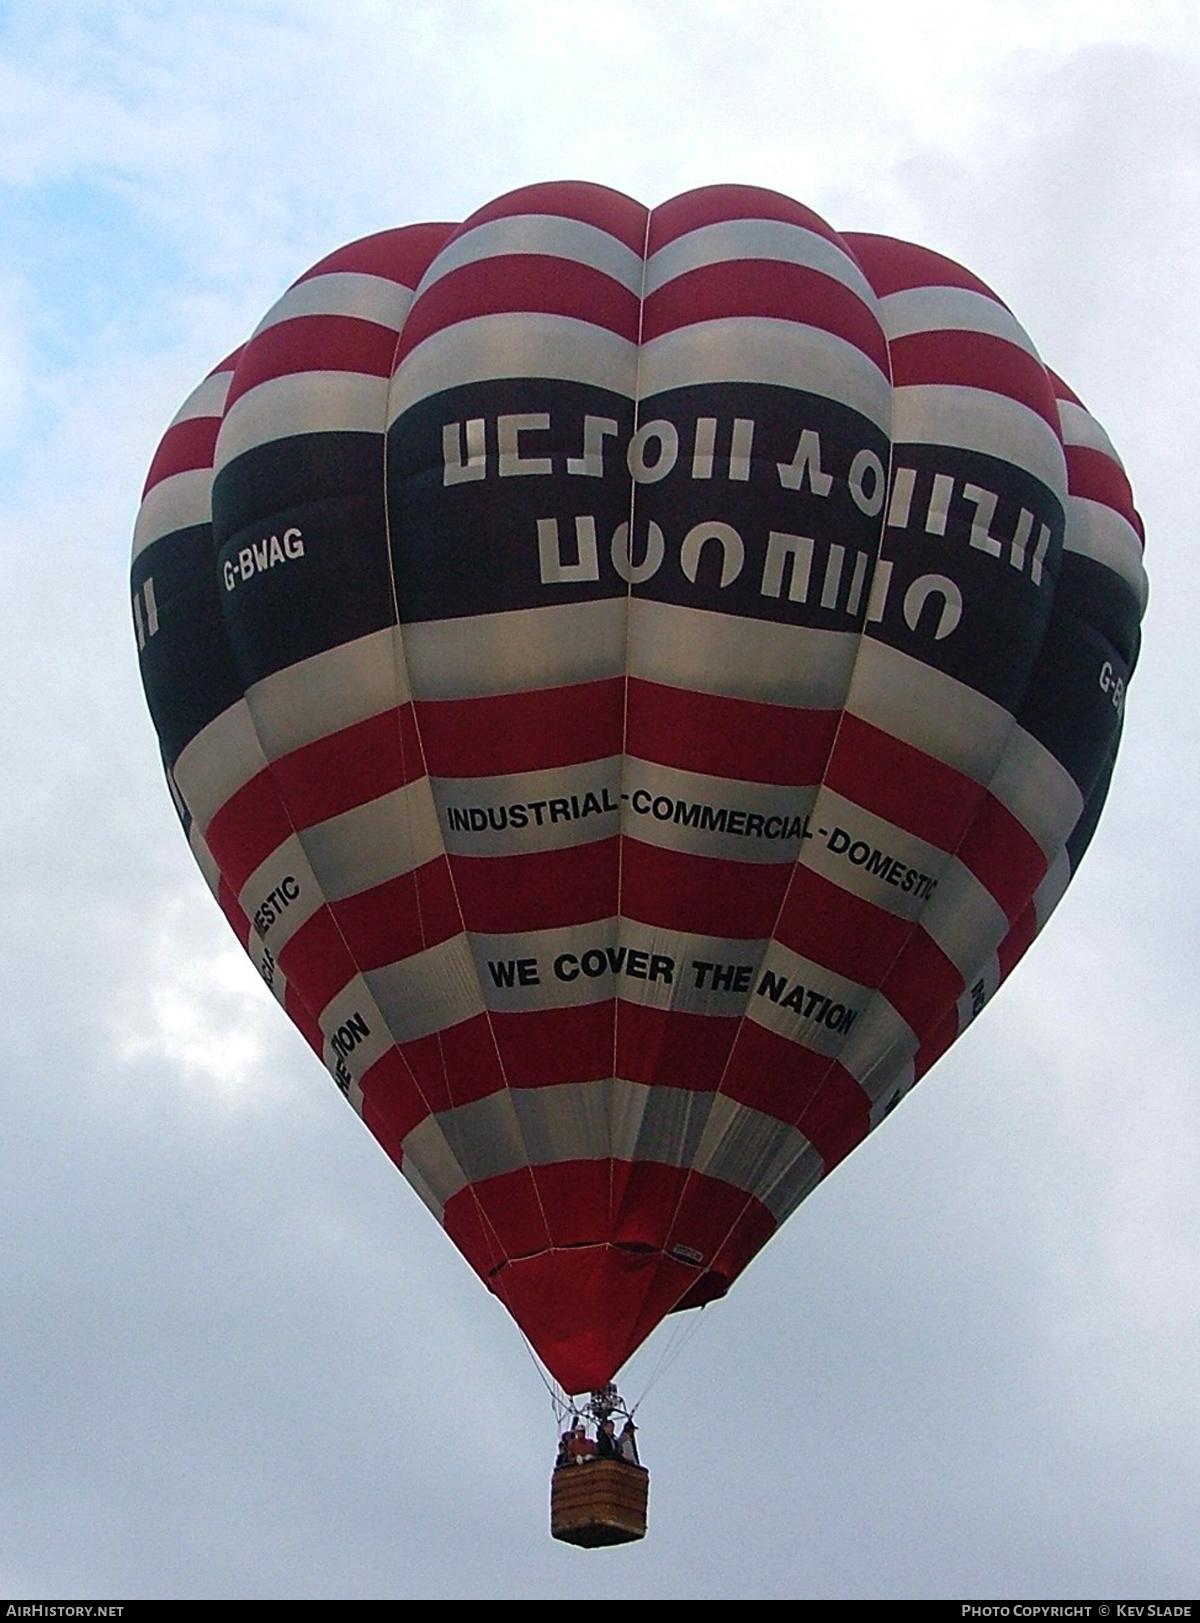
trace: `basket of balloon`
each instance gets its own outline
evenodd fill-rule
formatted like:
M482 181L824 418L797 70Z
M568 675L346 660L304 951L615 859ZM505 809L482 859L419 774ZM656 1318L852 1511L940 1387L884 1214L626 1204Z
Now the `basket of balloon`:
M649 1470L620 1460L594 1459L579 1467L567 1465L554 1469L551 1486L551 1533L554 1538L586 1548L595 1548L639 1540L646 1535L649 1482Z

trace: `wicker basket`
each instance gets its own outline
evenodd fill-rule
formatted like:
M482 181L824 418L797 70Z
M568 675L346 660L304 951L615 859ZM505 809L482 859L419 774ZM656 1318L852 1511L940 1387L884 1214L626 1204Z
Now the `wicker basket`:
M565 1465L554 1470L551 1486L551 1536L587 1549L639 1540L646 1534L649 1476L647 1469L620 1461L593 1459L582 1465Z

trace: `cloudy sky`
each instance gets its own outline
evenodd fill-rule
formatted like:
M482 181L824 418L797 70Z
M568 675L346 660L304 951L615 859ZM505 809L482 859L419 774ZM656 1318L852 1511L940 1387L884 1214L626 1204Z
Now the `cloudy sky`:
M1200 1591L1200 1104L1197 1100L1200 819L1189 473L1200 423L1200 26L1189 0L846 1L593 0L8 0L0 5L0 501L3 800L4 1160L0 1192L0 1594L15 1596L1182 1596ZM641 1546L587 1555L550 1543L545 1508L555 1418L522 1340L352 1115L230 938L180 840L140 692L126 590L129 538L149 457L176 405L303 268L342 241L412 219L457 219L517 184L566 176L603 182L651 203L714 180L754 181L798 196L840 227L909 236L965 261L998 291L1117 442L1146 520L1153 599L1106 820L1063 907L995 1004L898 1112L805 1205L659 1374L667 1330L631 1366L652 1482L651 1535Z

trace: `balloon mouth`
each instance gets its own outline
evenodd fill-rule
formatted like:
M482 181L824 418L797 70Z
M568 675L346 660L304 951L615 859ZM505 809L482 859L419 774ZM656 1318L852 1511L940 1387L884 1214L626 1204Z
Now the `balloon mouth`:
M705 1306L709 1302L722 1298L727 1292L731 1282L729 1278L717 1271L709 1269L703 1272L683 1297L669 1312L676 1313Z
M489 1271L487 1283L513 1316L550 1374L570 1394L594 1390L607 1384L665 1316L715 1301L726 1294L732 1278L718 1269L702 1267L699 1262L638 1242L586 1242L510 1259Z

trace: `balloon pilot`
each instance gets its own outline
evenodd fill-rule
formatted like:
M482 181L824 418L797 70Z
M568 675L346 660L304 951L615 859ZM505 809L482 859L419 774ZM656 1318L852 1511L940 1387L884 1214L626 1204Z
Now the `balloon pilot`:
M615 1384L609 1383L606 1387L592 1392L581 1409L571 1409L574 1417L560 1438L554 1469L606 1459L641 1467L636 1440L636 1427L631 1410L626 1407ZM595 1424L595 1438L587 1436L586 1424L589 1419ZM614 1415L624 1420L618 1434Z

